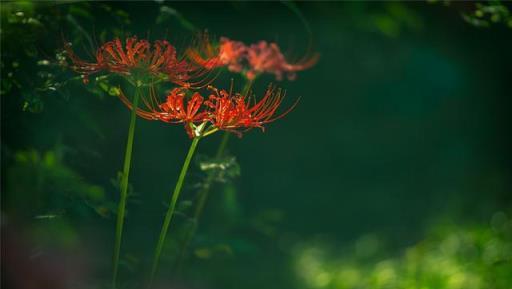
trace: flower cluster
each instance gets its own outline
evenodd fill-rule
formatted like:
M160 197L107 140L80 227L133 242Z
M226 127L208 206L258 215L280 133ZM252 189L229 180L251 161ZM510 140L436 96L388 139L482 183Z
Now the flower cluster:
M230 131L240 135L244 131L254 128L262 128L266 124L286 115L294 106L279 115L277 111L283 100L284 95L281 91L270 86L261 99L257 101L246 92L240 93L218 89L210 85L211 79L200 77L218 67L226 67L233 72L242 73L251 81L260 73L271 73L281 80L284 74L290 79L294 78L296 72L310 67L316 63L318 56L308 57L293 64L287 61L276 44L263 41L248 46L241 42L222 37L217 45L212 44L205 36L196 47L187 49L187 59L178 56L175 47L165 40L157 40L152 43L144 39L140 40L135 37L129 37L123 42L117 38L102 45L97 49L94 62L84 61L75 54L70 44L64 45L72 64L72 68L83 76L84 82L88 82L88 76L95 73L104 72L119 74L127 78L141 93L143 84L148 87L149 94L140 93L141 105L135 105L135 113L144 119L161 121L174 124L182 123L190 137L202 137L220 130ZM170 90L163 102L157 95L155 84L161 81L170 81L178 86ZM132 110L134 106L132 100L119 89L119 96L123 103ZM207 86L209 91L207 97L203 97L197 90Z
M260 100L256 101L251 96L243 95L238 93L234 94L225 90L220 90L212 86L208 86L209 95L206 99L201 94L182 87L172 89L168 94L165 102L158 103L154 90L150 89L149 98L143 98L143 107L136 108L136 113L141 117L148 120L157 120L169 123L183 123L190 138L209 135L219 130L230 131L240 136L242 132L254 128L264 129L263 125L282 117L292 110L295 105L280 114L276 113L283 100L284 94L280 89L276 89L270 86ZM132 103L122 92L119 98L132 110Z
M146 40L139 40L135 37L130 37L125 40L124 46L121 40L117 38L102 45L98 48L95 54L96 62L88 62L83 60L76 55L68 42L65 46L66 51L72 63L72 69L81 74L85 83L87 83L89 75L103 71L120 74L126 76L130 76L134 78L157 77L162 77L167 78L172 82L184 86L190 86L198 83L191 81L204 74L207 70L203 67L198 66L178 57L175 47L165 40L158 40L151 43Z
M249 45L244 44L243 42L231 40L223 36L217 45L212 45L205 36L205 40L198 48L188 49L187 53L192 60L203 67L210 69L217 67L227 67L229 71L243 74L251 81L258 75L262 73L267 73L274 74L277 80L281 80L285 74L292 81L295 77L296 72L304 70L313 66L318 60L318 54L306 57L294 63L288 62L277 44L264 41Z

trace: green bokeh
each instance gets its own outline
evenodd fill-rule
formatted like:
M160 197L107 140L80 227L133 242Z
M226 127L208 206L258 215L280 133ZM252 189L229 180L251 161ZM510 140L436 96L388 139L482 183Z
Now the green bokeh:
M261 40L276 41L290 59L297 59L311 47L321 55L318 65L298 74L296 81L277 82L270 76L259 77L252 89L260 96L271 81L287 91L286 106L301 98L297 107L284 118L269 125L264 133L254 129L239 139L233 137L228 149L238 162L232 177L215 186L181 273L173 269L181 232L190 226L187 219L197 186L204 175L197 162L188 176L178 216L171 229L161 276L164 288L172 288L176 282L187 288L466 288L509 288L511 280L511 220L510 109L511 29L498 23L482 28L466 23L457 4L384 2L304 2L283 4L278 2L77 2L47 3L13 2L2 5L2 214L29 243L28 247L43 251L84 252L86 268L76 288L102 288L108 284L117 197L117 175L122 165L130 112L115 96L120 79L112 78L84 85L74 73L57 65L64 41L70 41L85 59L97 45L115 36L135 35L152 39L169 38L182 51L198 31L207 29L212 37L224 36L250 43ZM181 126L141 120L137 122L121 273L121 288L141 288L169 197L190 142ZM199 153L204 161L214 153L221 139L219 134L200 142ZM226 87L232 79L239 90L243 85L241 77L225 72L215 82Z

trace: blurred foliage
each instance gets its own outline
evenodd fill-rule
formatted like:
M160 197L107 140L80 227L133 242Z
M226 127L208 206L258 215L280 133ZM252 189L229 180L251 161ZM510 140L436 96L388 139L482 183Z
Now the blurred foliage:
M217 217L224 220L222 227L226 230L231 230L240 224L236 221L240 218L240 205L237 199L237 191L233 182L240 174L240 168L234 156L227 154L221 157L209 157L205 155L198 155L195 160L198 169L203 173L195 183L191 186L196 190L192 200L185 199L179 202L176 215L183 219L183 225L178 229L174 239L167 239L167 246L170 250L169 253L164 253L164 258L171 262L177 259L174 263L179 263L183 262L183 258L188 255L188 251L192 251L194 256L201 259L208 259L217 256L233 255L233 249L228 240L219 240L211 239L207 236L195 236L199 223L205 222L201 219L202 211L208 202L208 194L214 194L214 202L219 210L216 213ZM201 212L197 213L199 201L204 197L205 202L202 205ZM190 244L192 248L189 250Z
M476 7L474 11L469 13L463 13L462 15L465 21L477 27L488 27L492 24L501 23L506 25L510 28L512 28L512 15L510 12L508 7L504 5L499 1L490 1L490 3L476 3L475 5Z
M40 95L51 92L56 93L61 93L62 82L58 81L59 76L62 72L59 68L59 64L63 62L63 56L58 52L53 52L51 56L41 52L39 45L41 39L48 36L50 30L56 27L47 27L46 21L50 15L37 14L35 4L30 2L12 2L2 4L1 17L2 62L1 67L3 74L7 76L2 78L0 94L3 98L5 94L14 93L19 93L23 98L22 109L34 112L38 112L42 110L44 105ZM49 25L56 24L54 21L49 21ZM27 75L28 71L32 71L31 75ZM25 37L18 37L23 34Z
M405 3L399 2L385 2L380 4L382 5L381 9L375 9L375 5L369 5L369 3L362 4L366 7L359 8L367 11L368 15L367 17L357 17L355 22L360 29L378 32L388 37L395 38L407 31L415 31L423 29L423 22L420 16L412 9L408 7Z
M6 189L9 193L6 197L5 207L14 210L22 210L8 213L19 216L23 215L41 220L66 217L71 218L82 218L90 216L92 211L103 217L111 217L115 212L115 203L108 201L105 191L102 187L88 183L78 174L64 163L64 150L61 146L56 149L41 153L33 149L15 152L13 164L7 170ZM25 200L28 195L33 196L29 203Z
M121 9L114 9L105 3L97 4L84 2L74 3L74 5L56 5L49 2L25 1L2 2L1 9L1 29L0 34L2 46L2 61L1 65L2 73L7 77L2 77L0 97L17 96L18 107L24 111L35 112L41 112L44 108L45 98L59 96L65 99L70 95L68 85L71 81L79 83L81 77L70 73L63 48L64 42L69 41L73 43L78 47L86 47L91 56L96 48L95 38L82 23L94 23L96 19L109 15L109 18L120 26L130 23L129 15ZM122 31L118 28L102 29L98 39L104 40L113 35L122 35ZM100 87L111 95L116 91L110 87L106 87L104 79ZM99 96L104 94L94 86L89 86L89 90ZM91 14L91 5L97 5L99 14ZM61 29L69 25L74 28L67 31Z
M494 24L502 24L512 29L512 15L510 11L509 1L492 0L484 1L461 1L439 0L429 0L430 3L441 3L445 6L453 6L457 7L456 9L460 10L462 17L466 22L476 27L488 27Z
M331 288L339 289L372 288L425 288L448 289L482 289L486 288L509 289L512 281L512 219L503 212L496 212L488 226L480 224L464 225L442 222L431 227L426 234L426 238L418 243L405 249L403 254L398 256L390 256L383 240L374 235L366 235L341 251L324 245L320 242L299 246L295 250L295 269L303 288Z
M227 182L239 176L240 174L240 167L236 160L236 157L231 155L227 155L217 158L211 158L204 155L199 155L196 159L199 169L205 173L209 176L211 175L211 179L215 182Z
M195 26L180 13L178 11L171 7L166 5L162 5L160 8L158 17L156 19L156 24L162 25L165 24L172 24L173 20L176 20L179 25L185 29L189 30L193 32L197 32L198 30Z

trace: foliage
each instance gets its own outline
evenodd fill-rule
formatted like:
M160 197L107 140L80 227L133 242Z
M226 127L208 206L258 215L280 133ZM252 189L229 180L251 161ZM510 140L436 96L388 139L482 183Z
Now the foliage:
M502 23L506 25L510 28L512 28L512 15L510 12L508 7L503 4L499 1L491 1L488 3L475 3L475 11L467 13L462 13L463 19L467 22L474 26L479 27L488 27L492 24Z
M7 170L6 188L9 193L6 206L11 210L23 210L14 215L24 215L29 218L44 219L60 218L65 216L69 218L90 217L92 212L104 217L111 217L115 204L108 201L106 192L102 187L88 183L76 172L64 163L64 153L62 148L41 153L33 149L18 151L14 154L14 162ZM25 195L34 195L30 203L25 202ZM21 178L25 181L20 182Z
M364 236L342 252L347 252L337 257L333 257L336 251L327 249L318 244L297 248L295 264L298 276L305 284L304 288L334 288L338 289L367 288L425 288L448 289L482 289L486 288L507 289L512 282L512 275L508 274L512 271L512 219L502 212L496 212L488 226L481 224L461 226L454 224L441 223L432 227L425 239L405 249L403 254L396 256L386 254L384 242L374 235Z
M197 158L197 162L200 170L208 175L212 175L213 180L219 182L227 182L240 175L240 167L236 160L236 157L231 155L225 155L221 157L217 158L210 158L204 155L202 155Z
M437 0L430 0L427 2L434 3L441 2L445 6L455 6L457 10L459 10L462 17L467 23L475 27L489 27L494 24L502 24L512 29L512 15L510 12L510 8L506 5L507 1L492 0L477 2L452 1L448 0L441 1Z
M92 262L80 269L92 274L84 280L72 280L77 288L106 288L111 257L112 229L121 174L114 178L125 143L127 109L117 102L121 77L97 76L84 86L81 78L69 73L62 49L64 42L71 42L85 60L103 41L132 34L149 38L167 33L181 41L207 26L210 32L251 41L299 35L322 48L322 64L300 84L288 90L288 95L304 96L291 116L295 124L265 131L271 141L249 137L233 141L229 154L218 157L199 156L185 184L185 200L179 203L163 257L169 266L162 272L163 288L174 287L177 278L189 288L329 288L508 289L512 283L511 214L495 213L490 223L471 222L490 202L502 209L509 204L509 166L503 165L508 149L508 85L505 74L509 62L506 25L510 26L510 3L503 1L461 2L445 1L451 9L422 3L386 2L321 3L289 2L282 4L245 2L225 3L172 3L173 7L162 1L130 3L71 1L61 2L14 1L1 4L2 80L2 219L27 233L29 256L52 255L45 247L66 248L73 259L74 251L89 255ZM162 216L162 192L171 186L184 142L176 136L176 131L151 122L138 121L134 158L133 186L129 184L129 215L121 260L123 280L118 288L140 288ZM450 218L468 218L467 223L438 222L419 237L424 220L436 215L439 204L450 206ZM192 227L197 230L190 243L184 275L177 274L175 262ZM212 187L202 219L193 218L198 198L204 187ZM387 228L407 245L393 243L380 230ZM230 82L226 71L215 80ZM212 151L216 144L203 144L199 148ZM53 146L57 134L66 145ZM490 29L475 29L461 21L460 14L470 25ZM460 25L474 34L459 33ZM472 196L460 187L477 190ZM303 242L318 235L321 241ZM245 167L241 176L240 164L255 164ZM346 240L363 236L347 245Z
M89 12L92 4L83 2L72 5L54 5L48 2L15 1L1 4L1 27L2 58L1 69L3 74L0 93L2 97L17 95L21 96L17 101L18 107L24 111L35 112L41 112L44 108L45 98L59 96L65 99L69 97L69 83L80 83L80 76L71 75L67 69L67 63L63 51L63 45L66 40L71 41L80 47L87 47L92 50L95 48L93 37L84 27L83 23L91 23L107 14L119 25L130 23L128 14L121 9L112 9L108 4L98 4L100 14L93 14ZM99 37L104 38L109 34L121 34L120 29L104 29ZM90 91L99 96L103 95L100 90L90 87ZM101 88L112 94L113 90L102 85ZM66 25L75 28L70 31L62 30ZM59 37L52 38L57 35L62 35Z
M356 21L357 25L362 28L380 33L388 37L395 38L408 31L414 31L421 30L424 25L420 16L412 9L404 3L396 2L390 2L386 3L382 3L382 8L377 10L366 8L368 16L363 18L358 18Z

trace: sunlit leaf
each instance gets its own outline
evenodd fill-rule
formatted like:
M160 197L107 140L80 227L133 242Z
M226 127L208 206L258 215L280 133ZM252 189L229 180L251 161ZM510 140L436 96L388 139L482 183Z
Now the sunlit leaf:
M176 19L178 22L182 27L191 31L196 31L197 29L191 22L186 19L183 15L173 8L169 6L165 5L164 5L160 7L158 18L157 16L156 21L157 24L162 24L170 20L171 19Z
M208 175L213 177L213 180L220 182L226 182L240 175L240 167L234 156L229 155L219 158L209 158L205 156L198 156L197 160L199 168Z

